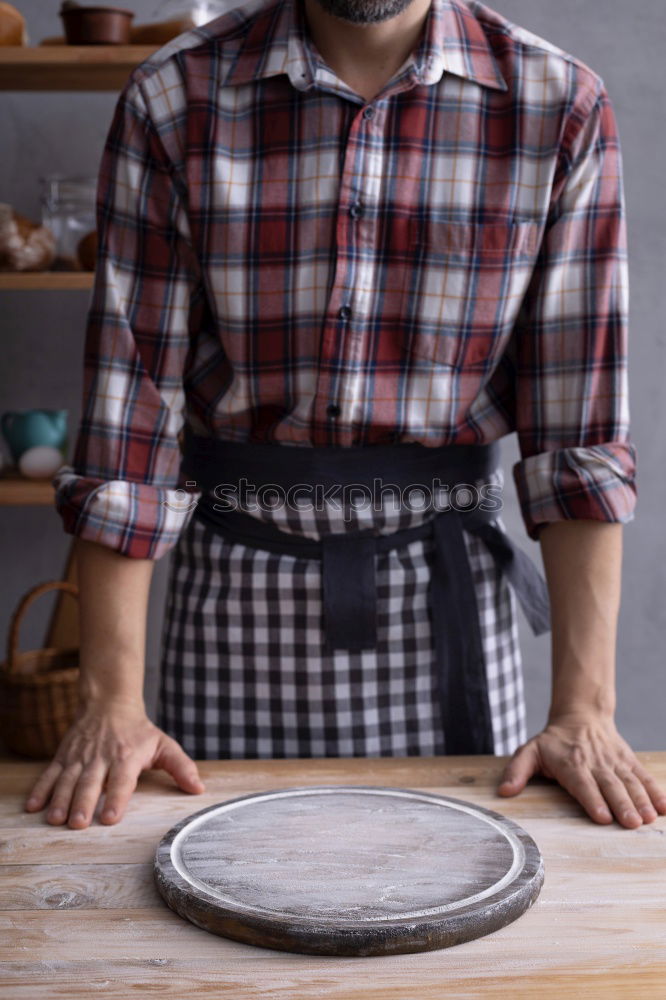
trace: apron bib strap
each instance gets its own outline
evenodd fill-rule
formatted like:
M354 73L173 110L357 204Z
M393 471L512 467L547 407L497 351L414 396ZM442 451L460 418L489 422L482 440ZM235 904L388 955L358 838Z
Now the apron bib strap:
M431 581L431 601L433 630L436 654L438 683L447 754L493 754L491 713L488 697L484 655L475 587L463 536L462 519L455 510L435 517L433 525L436 545L436 558Z
M357 533L336 533L323 536L321 540L323 617L326 653L340 648L355 651L375 647L377 638L376 621L377 608L375 559L377 548L375 534Z

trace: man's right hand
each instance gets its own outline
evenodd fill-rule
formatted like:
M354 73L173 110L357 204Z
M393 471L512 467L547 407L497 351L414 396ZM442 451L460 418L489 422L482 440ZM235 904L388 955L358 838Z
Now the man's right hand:
M71 829L84 829L90 825L101 794L105 791L105 800L100 819L105 824L116 824L123 816L141 772L146 769L161 768L170 773L179 787L193 795L205 791L196 764L175 741L150 721L143 707L126 701L108 701L103 705L86 704L80 707L75 721L62 739L53 759L34 784L25 803L25 811L36 812L49 804L47 819L53 826L67 822Z

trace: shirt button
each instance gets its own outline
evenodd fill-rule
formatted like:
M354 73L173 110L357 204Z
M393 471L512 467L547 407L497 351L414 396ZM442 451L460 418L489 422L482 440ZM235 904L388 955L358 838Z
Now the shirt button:
M335 417L339 416L341 412L341 407L337 404L329 404L326 409L326 412L329 417Z
M339 317L342 319L348 319L351 317L352 311L349 306L345 305L339 309Z
M361 204L357 202L351 205L349 209L349 215L355 219L361 216L363 210Z
M371 106L366 106L363 111L363 119L372 119L375 113L375 109Z

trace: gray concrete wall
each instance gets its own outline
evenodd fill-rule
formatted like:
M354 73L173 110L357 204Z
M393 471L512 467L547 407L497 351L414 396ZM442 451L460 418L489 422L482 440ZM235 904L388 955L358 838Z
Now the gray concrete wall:
M584 60L603 77L616 110L624 156L630 251L631 309L631 404L634 436L639 452L639 503L636 519L625 529L624 592L618 640L618 728L637 750L665 749L666 680L664 666L666 568L662 519L664 487L665 338L663 330L664 214L666 207L663 179L666 145L663 54L666 38L666 9L661 0L641 0L638 9L618 0L502 0L494 6L508 18ZM27 216L38 218L39 176L43 173L95 174L116 97L112 93L3 93L0 97L0 201L8 201ZM0 298L0 409L40 407L69 408L72 431L79 417L82 345L89 293L1 293ZM61 575L68 542L55 512L48 508L1 508L0 513L0 640L3 644L9 615L21 594L36 582ZM530 734L539 730L545 721L550 691L549 636L535 639L521 621ZM162 610L169 558L157 563L152 593L147 656L147 702L152 712ZM507 485L505 519L515 538L539 561L539 548L524 533L512 485L511 466L519 458L514 435L502 441ZM56 4L47 5L38 0L21 0L19 5L27 20L31 43L61 32ZM29 615L23 637L26 648L41 643L50 603L47 599ZM157 0L134 0L135 24L152 20Z

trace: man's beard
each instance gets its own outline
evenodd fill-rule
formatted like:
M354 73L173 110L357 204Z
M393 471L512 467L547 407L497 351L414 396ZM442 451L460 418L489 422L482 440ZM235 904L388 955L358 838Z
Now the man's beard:
M387 20L402 12L411 4L412 0L317 0L317 2L325 12L340 19L357 24L366 24L379 22Z

